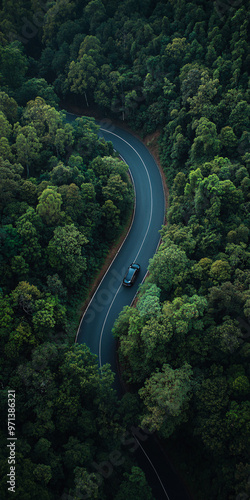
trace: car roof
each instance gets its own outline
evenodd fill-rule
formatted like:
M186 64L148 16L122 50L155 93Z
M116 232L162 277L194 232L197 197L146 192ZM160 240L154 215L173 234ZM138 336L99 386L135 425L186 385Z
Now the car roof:
M135 268L134 268L130 266L126 275L125 279L128 279L132 277L135 271Z

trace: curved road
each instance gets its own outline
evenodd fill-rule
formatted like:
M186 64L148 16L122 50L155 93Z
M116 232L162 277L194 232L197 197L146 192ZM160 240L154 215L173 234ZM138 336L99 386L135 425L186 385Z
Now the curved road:
M116 344L111 332L115 320L124 306L131 303L146 273L149 259L155 253L159 240L159 231L164 221L165 205L164 194L161 176L158 168L153 158L145 146L137 139L127 132L112 126L111 130L100 128L100 134L107 140L111 140L115 148L129 166L134 185L136 198L134 218L130 231L115 259L108 270L94 296L81 322L78 332L77 341L86 343L90 348L92 352L97 354L100 366L109 362L113 371L117 373L116 364ZM122 280L127 268L133 262L139 262L141 269L133 288L122 287ZM115 385L119 391L118 376Z
M164 191L161 176L157 164L143 143L128 132L114 126L108 121L103 120L99 135L112 142L114 147L120 154L124 161L128 164L133 181L136 199L134 217L130 230L124 242L103 278L82 318L77 334L76 341L80 343L86 343L94 354L98 354L99 367L108 362L116 375L115 386L119 394L123 393L117 373L116 358L116 343L111 332L114 322L125 305L130 305L138 289L146 274L149 260L155 253L160 239L159 231L164 223L165 205ZM157 500L186 500L190 499L179 478L153 436L144 435L136 428L135 432L131 431L134 441L134 449L137 460L145 472L149 483ZM140 273L133 287L129 288L123 287L122 282L126 269L133 262L138 262L141 267ZM73 116L67 113L67 119L72 122Z

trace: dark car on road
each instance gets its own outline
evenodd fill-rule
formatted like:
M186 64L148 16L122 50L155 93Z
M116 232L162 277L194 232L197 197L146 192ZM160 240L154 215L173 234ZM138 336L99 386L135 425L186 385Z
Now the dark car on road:
M132 286L140 269L140 265L136 263L132 263L129 267L123 280L123 285L128 286Z

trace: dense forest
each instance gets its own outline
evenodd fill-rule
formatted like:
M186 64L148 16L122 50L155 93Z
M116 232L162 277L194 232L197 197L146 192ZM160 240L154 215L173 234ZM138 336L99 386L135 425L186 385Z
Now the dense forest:
M144 474L131 454L123 446L120 436L133 424L157 433L189 487L195 500L247 500L250 496L250 253L249 249L250 167L249 0L199 0L135 1L93 0L89 1L1 0L0 5L0 99L1 321L1 411L6 421L8 390L16 389L16 408L17 462L22 465L17 472L16 499L46 500L68 498L79 500L90 490L92 499L109 500L154 499ZM161 231L162 243L149 264L149 273L134 307L125 307L113 327L124 379L131 391L119 401L112 388L113 375L107 365L100 372L95 357L85 345L74 345L77 308L88 292L89 284L100 268L110 248L126 224L133 206L133 194L126 167L109 142L99 139L95 120L84 116L69 124L61 109L67 105L89 114L98 108L100 115L119 120L158 144L160 160L169 189L167 224ZM93 463L101 464L115 450L124 457L107 480L99 481ZM6 475L8 470L7 422L1 433L1 498L7 498Z

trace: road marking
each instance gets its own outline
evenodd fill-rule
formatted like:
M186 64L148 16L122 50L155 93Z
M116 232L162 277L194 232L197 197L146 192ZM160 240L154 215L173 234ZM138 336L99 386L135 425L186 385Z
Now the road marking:
M140 159L143 165L147 175L149 183L150 191L150 201L151 203L150 216L146 232L138 252L136 256L133 261L135 262L136 261L144 243L150 227L152 219L153 205L152 186L148 170L143 160L137 150L127 141L117 134L114 133L106 130L106 129L101 128L99 129L103 131L111 134L117 137L124 142L133 149ZM116 297L122 285L120 283L120 285L110 305L104 320L99 340L99 346L98 355L100 366L101 368L102 364L101 357L103 333L109 313Z
M102 128L100 129L117 137L122 140L127 144L133 149L140 159L146 171L149 183L150 188L151 208L150 213L150 217L147 229L140 247L138 252L133 261L136 261L144 243L148 233L150 225L151 225L153 208L152 186L148 170L143 160L137 150L130 144L124 139L117 134L106 130ZM134 436L136 440L146 457L154 471L157 477L164 492L166 499L170 500L170 498L155 467L150 458L137 438ZM102 328L99 343L99 355L100 367L102 366L101 361L101 348L103 332L104 330L108 315L118 293L122 285L120 285L111 303L106 315Z
M152 186L148 170L145 163L140 155L136 149L127 141L117 134L100 127L100 131L101 130L117 137L127 144L131 149L133 149L140 159L143 165L147 175L149 184L150 192L151 209L150 210L150 217L147 229L145 234L141 245L137 254L134 259L134 262L136 262L146 238L151 224L152 219L153 207L153 203Z
M127 141L117 134L114 133L102 128L99 129L114 135L123 141L131 147L140 158L145 169L148 177L150 189L151 200L151 204L150 221L142 243L138 252L135 258L135 261L139 254L144 243L146 237L148 233L152 218L153 201L152 194L152 186L148 171L146 166L140 155L133 146L130 145ZM83 319L97 292L102 282L109 270L115 259L122 247L130 231L134 219L136 204L136 197L135 199L135 205L133 217L129 230L121 246L115 256L97 288L84 314L81 319L77 333L75 341L76 342ZM161 479L152 462L150 458L136 437L134 436L138 444L149 462L155 473L161 485L167 500L171 500L163 484ZM104 329L108 315L115 299L118 293L121 288L122 284L121 283L118 289L107 312L103 325L99 341L99 357L100 367L102 367L101 354L101 350L102 338ZM129 168L133 184L134 184L134 179ZM127 163L122 157L121 155L120 155L123 160ZM136 194L135 188L135 184L134 190ZM157 247L158 249L159 242ZM145 279L145 275L143 279Z
M155 467L150 458L146 452L143 447L134 434L133 434L135 439L139 445L149 462L153 469L161 485L167 499L170 500L170 498L166 490L158 473Z
M136 196L135 185L132 173L130 169L129 170L134 188L135 196L135 201L134 205L133 216L130 224L129 229L122 243L111 262L107 270L101 280L90 301L86 309L83 314L79 324L75 339L75 344L77 341L82 322L86 314L94 299L97 292L98 292L101 285L103 281L110 269L116 258L123 246L129 234L133 224L135 216L136 206Z
M101 358L102 341L103 333L108 316L111 308L115 300L117 295L121 288L122 284L120 284L119 287L116 292L110 305L104 320L102 328L100 335L99 342L99 359L100 369L102 366L102 356Z

